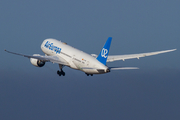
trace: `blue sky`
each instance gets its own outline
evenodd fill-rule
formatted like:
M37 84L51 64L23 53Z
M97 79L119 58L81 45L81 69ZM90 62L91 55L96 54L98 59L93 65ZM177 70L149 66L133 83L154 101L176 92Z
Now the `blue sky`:
M45 111L42 109L54 109L57 113L54 113L54 118L66 118L69 109L72 115L69 119L73 118L77 114L77 119L83 119L90 115L87 110L85 113L84 110L89 108L93 118L102 119L114 117L116 119L153 119L150 115L150 113L156 116L155 118L172 118L172 116L179 117L175 111L180 109L176 107L179 89L177 85L179 84L180 58L179 46L180 40L180 14L180 1L176 0L171 1L167 0L153 0L149 1L139 0L134 1L132 0L93 0L87 1L79 0L73 1L69 0L63 1L56 0L52 1L34 0L29 1L17 0L16 1L0 0L0 31L1 47L0 51L1 57L0 73L1 103L4 108L12 108L2 113L12 113L13 118L25 118L30 115L34 120L51 111ZM43 54L40 48L42 41L47 38L54 38L65 42L73 46L90 54L93 53L98 54L108 37L113 37L109 54L128 54L157 51L177 48L177 51L160 55L131 60L114 62L107 65L112 66L125 66L140 67L139 71L117 71L106 74L87 78L84 73L68 68L64 68L67 77L59 78L56 74L57 69L59 69L57 64L48 63L42 68L37 68L31 65L28 59L6 53L4 49L20 53L31 55L35 53ZM61 112L56 105L66 109L64 115L58 116L58 109ZM73 112L79 104L79 113ZM25 116L16 116L23 111ZM42 111L37 118L37 110ZM45 118L53 119L51 114ZM2 119L9 118L8 115L4 115ZM43 100L49 96L53 99ZM143 111L144 118L139 117ZM125 108L132 109L129 113ZM121 115L114 110L124 113ZM44 107L47 101L49 106ZM169 105L168 110L166 109L165 105ZM94 102L87 101L92 98ZM140 107L136 109L137 102ZM175 106L173 113L170 112ZM14 112L17 107L19 111ZM38 101L36 104L33 98ZM164 103L159 102L165 99ZM142 104L137 101L142 100ZM65 102L65 106L60 102ZM81 116L81 112L86 115ZM22 107L27 104L30 106ZM98 114L92 111L100 112ZM117 101L125 98L120 102ZM60 99L59 103L56 99ZM70 105L67 103L69 99ZM122 101L126 101L124 105ZM31 107L34 103L35 107ZM132 114L131 118L128 114ZM80 98L83 101L79 102ZM156 114L160 111L161 114ZM174 103L172 106L170 103ZM8 101L10 99L13 101ZM149 103L152 105L147 105ZM99 117L105 115L104 117Z
M88 53L93 53L98 54L106 40L109 36L113 37L110 54L128 54L154 51L179 48L179 37L180 39L179 31L180 29L179 2L163 1L144 1L138 0L140 1L52 1L16 1L12 2L6 1L1 1L1 21L0 36L3 46L1 52L6 61L1 58L1 62L12 62L10 58L17 59L16 64L12 64L13 67L18 67L20 63L27 64L27 60L15 56L11 56L2 50L5 49L26 54L31 54L38 53L43 54L40 49L40 46L43 40L47 38L54 38L65 42ZM131 63L140 67L153 68L159 68L166 67L179 68L178 60L180 59L178 50L176 52L148 58L141 60L136 64L136 60L130 60ZM7 69L6 63L0 68ZM117 64L125 64L127 63L119 62Z

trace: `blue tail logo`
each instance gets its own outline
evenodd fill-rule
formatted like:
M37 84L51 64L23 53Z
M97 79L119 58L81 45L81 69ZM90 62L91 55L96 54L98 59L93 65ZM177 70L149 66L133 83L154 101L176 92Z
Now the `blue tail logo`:
M97 58L97 60L104 64L105 66L106 64L106 63L108 56L110 46L112 39L112 37L109 37L106 42L99 55Z
M108 50L104 48L103 48L101 52L101 57L107 58L108 56L107 57L108 51Z

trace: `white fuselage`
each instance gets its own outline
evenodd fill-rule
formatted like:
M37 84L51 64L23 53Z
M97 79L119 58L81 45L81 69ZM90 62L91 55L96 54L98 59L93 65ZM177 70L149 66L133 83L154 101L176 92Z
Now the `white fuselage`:
M67 44L57 40L53 39L45 39L41 45L41 50L48 56L56 56L60 58L67 62L69 67L75 69L80 70L88 74L101 74L109 72L109 71L108 67L103 64L97 60L97 59L90 55L86 53L68 45Z

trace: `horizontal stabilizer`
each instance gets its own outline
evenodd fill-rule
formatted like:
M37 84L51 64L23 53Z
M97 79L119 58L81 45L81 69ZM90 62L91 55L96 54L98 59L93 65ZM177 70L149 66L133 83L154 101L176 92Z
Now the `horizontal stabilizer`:
M135 69L140 69L136 67L109 67L110 70L122 70Z

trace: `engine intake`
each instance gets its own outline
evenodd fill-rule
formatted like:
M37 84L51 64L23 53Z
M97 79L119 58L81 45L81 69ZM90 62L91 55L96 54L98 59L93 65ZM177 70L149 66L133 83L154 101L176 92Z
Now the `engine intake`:
M45 64L45 62L34 58L30 58L30 60L31 64L37 67L43 67Z

